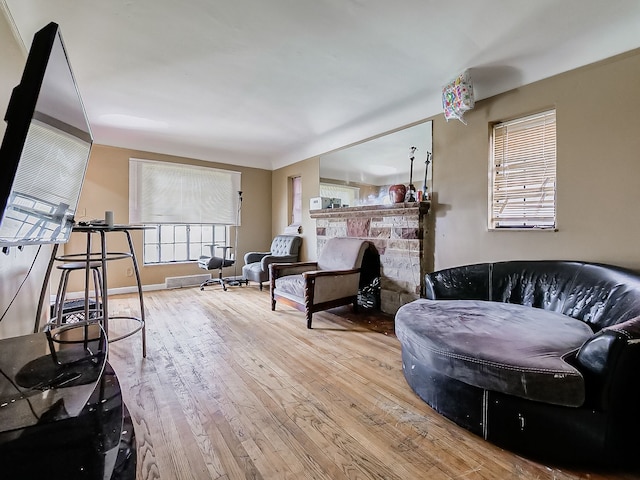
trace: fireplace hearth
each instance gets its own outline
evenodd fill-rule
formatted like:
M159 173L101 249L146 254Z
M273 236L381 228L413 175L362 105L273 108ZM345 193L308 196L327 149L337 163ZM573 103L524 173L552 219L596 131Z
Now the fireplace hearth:
M319 252L328 238L337 237L352 237L368 240L379 255L380 263L380 310L385 313L394 314L400 306L418 298L422 290L425 271L424 258L426 231L426 218L430 205L429 201L397 204L324 209L311 211L311 217L316 220L317 247Z

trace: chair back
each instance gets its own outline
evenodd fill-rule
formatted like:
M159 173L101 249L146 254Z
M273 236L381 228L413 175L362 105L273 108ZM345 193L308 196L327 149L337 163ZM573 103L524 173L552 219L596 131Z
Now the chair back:
M271 256L283 256L294 255L298 256L302 240L302 237L294 235L278 235L274 237L270 249Z
M335 237L327 240L318 258L318 269L323 270L345 270L361 267L364 254L370 244L365 240L353 238L339 237Z

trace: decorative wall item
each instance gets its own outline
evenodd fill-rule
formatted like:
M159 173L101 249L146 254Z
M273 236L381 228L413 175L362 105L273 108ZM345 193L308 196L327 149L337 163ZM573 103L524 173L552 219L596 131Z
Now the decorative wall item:
M407 190L404 184L397 184L389 186L389 196L391 201L395 203L401 203L405 201L405 197L407 192Z
M473 85L468 70L466 70L443 87L442 98L445 120L457 119L466 125L463 116L465 112L474 108L474 103Z
M394 199L389 196L389 186L397 184L407 185L410 177L410 163L399 157L409 146L416 146L416 161L423 161L422 152L432 151L432 134L433 120L420 122L379 136L370 138L356 144L321 155L319 165L320 188L317 196L326 197L336 197L340 195L328 194L324 191L324 185L340 185L354 190L354 198L347 202L343 197L343 205L355 206L395 204ZM413 179L417 191L421 189L422 172L417 173L418 177ZM428 184L431 190L431 177Z
M424 180L422 194L422 200L426 201L431 199L429 197L427 178L428 178L428 173L429 165L431 162L431 156L432 156L431 152L426 152Z
M410 169L410 177L408 189L406 196L406 202L415 202L416 198L415 191L416 193L415 187L413 184L413 165L415 157L415 152L417 149L417 147L411 146L409 156L411 164Z

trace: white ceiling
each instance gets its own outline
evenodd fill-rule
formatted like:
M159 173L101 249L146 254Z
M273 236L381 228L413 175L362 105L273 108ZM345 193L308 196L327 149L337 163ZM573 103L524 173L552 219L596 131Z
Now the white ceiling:
M640 0L393 0L82 0L0 0L28 49L34 33L52 20L59 24L97 143L268 169L281 167L441 113L441 87L465 69L470 69L477 100L626 51L640 47Z

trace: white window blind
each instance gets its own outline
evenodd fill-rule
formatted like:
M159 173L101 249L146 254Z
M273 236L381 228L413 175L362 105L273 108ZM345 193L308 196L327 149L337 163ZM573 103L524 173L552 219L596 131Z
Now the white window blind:
M31 197L55 207L64 206L74 212L76 208L83 182L90 148L90 144L50 125L34 120L30 125L13 187L13 191L25 197Z
M325 183L320 183L319 193L321 197L334 198L340 198L342 206L343 205L355 206L356 201L359 197L360 188L356 187Z
M299 225L302 221L302 179L299 175L291 178L292 209L291 218L291 223Z
M490 222L489 227L493 229L512 228L555 228L556 224L556 119L554 110L498 124L493 127L492 146L492 160Z
M129 159L129 221L133 223L174 224L217 224L240 225L239 204L239 194L241 182L241 174L234 171L147 160Z

